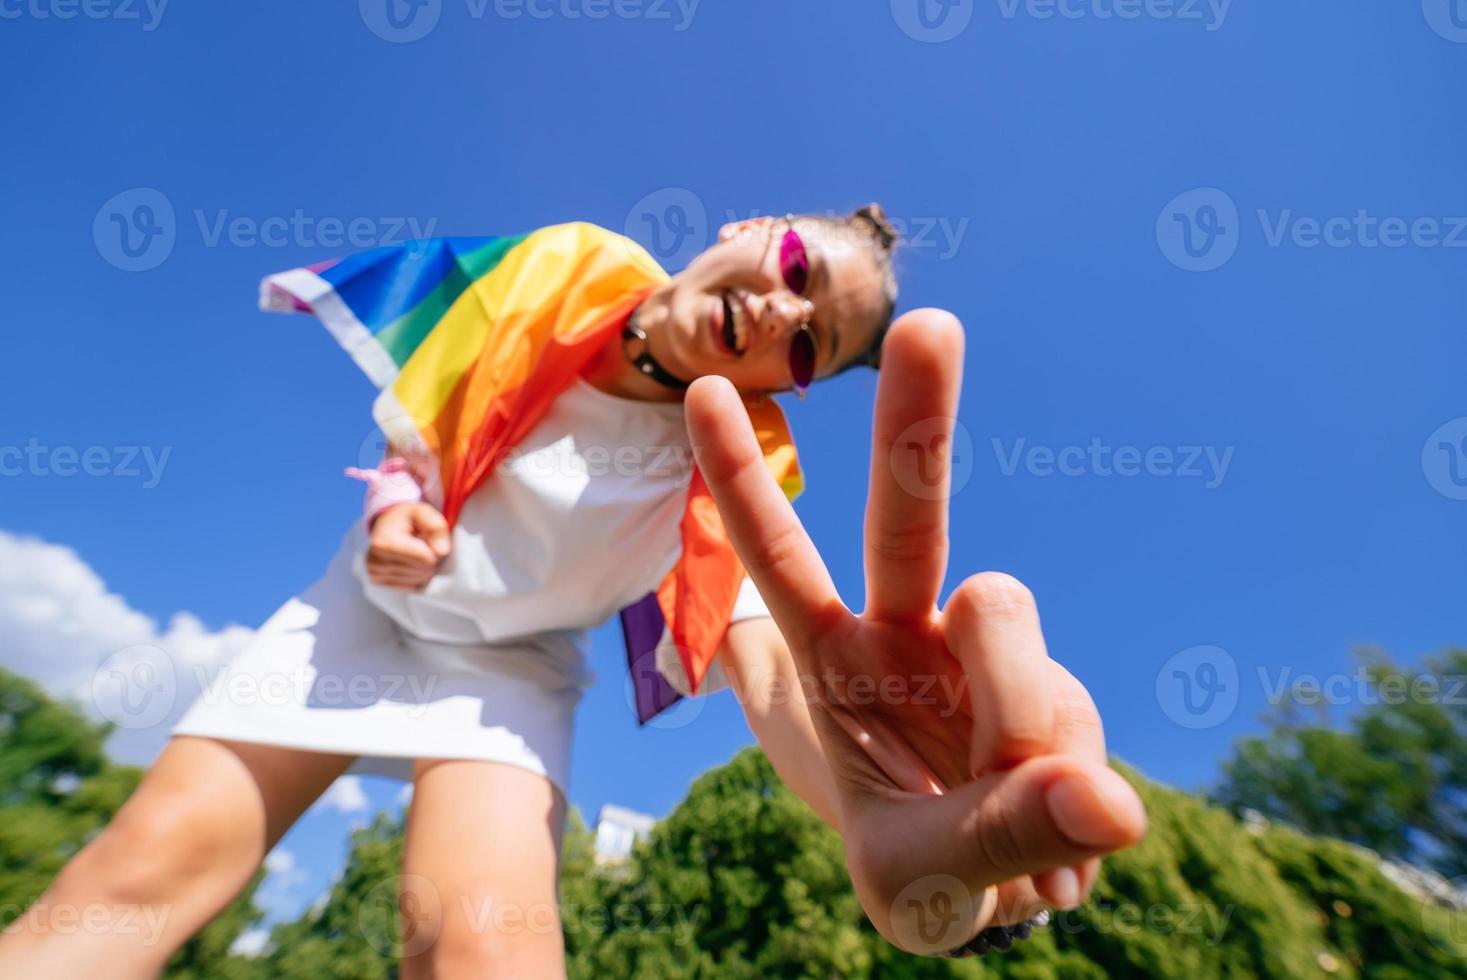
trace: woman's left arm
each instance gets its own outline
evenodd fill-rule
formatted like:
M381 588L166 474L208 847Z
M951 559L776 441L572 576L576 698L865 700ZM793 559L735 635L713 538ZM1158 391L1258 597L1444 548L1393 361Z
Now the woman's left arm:
M752 732L783 782L833 829L840 831L839 799L828 763L816 733L792 653L772 618L764 616L736 621L727 630L717 655Z

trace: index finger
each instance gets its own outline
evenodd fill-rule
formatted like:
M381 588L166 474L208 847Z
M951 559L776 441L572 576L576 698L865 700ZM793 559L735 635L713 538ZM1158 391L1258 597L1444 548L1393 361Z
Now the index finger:
M834 612L848 615L825 565L785 495L771 475L741 399L726 378L707 375L694 381L685 397L686 422L695 450L695 457L736 550L781 631L794 650L808 650Z

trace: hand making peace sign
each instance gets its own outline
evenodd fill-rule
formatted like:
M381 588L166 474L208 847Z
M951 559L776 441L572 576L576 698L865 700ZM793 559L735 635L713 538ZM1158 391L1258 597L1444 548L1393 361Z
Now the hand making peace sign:
M930 308L902 315L885 339L875 412L873 452L865 530L866 609L857 615L844 606L821 558L767 468L734 388L721 377L704 377L693 384L684 403L697 458L741 558L792 652L838 792L850 875L867 916L890 942L916 953L941 953L961 945L984 926L1021 921L1047 905L1074 907L1094 883L1099 856L1132 845L1145 833L1145 810L1128 783L1107 766L1100 716L1084 687L1047 654L1033 597L1020 582L995 572L970 576L937 608L948 557L948 452L961 385L962 327L951 314Z

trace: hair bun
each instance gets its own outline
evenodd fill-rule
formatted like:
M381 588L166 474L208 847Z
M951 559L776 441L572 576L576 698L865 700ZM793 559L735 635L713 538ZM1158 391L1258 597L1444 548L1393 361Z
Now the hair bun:
M852 220L864 221L871 226L882 249L889 252L900 236L887 218L883 208L878 204L873 202L855 211L852 216Z

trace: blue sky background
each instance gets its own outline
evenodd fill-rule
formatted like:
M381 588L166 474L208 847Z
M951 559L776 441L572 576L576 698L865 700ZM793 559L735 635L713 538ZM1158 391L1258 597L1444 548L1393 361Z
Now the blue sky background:
M1068 18L1007 0L929 6L924 27L914 0L861 4L624 2L595 20L596 0L501 4L438 0L393 29L383 1L137 6L108 0L68 20L63 0L0 0L0 63L7 148L0 156L0 261L8 311L0 373L0 446L145 446L170 453L160 480L25 473L0 478L0 528L70 547L131 607L162 621L186 609L211 628L257 624L320 574L361 505L361 486L341 476L370 435L370 385L314 320L255 312L260 276L347 252L319 219L365 220L364 234L400 238L399 218L440 234L504 233L579 218L637 235L674 265L730 216L847 209L877 199L911 232L900 262L904 308L935 304L958 312L969 336L962 412L969 475L954 500L950 588L978 569L1009 570L1036 590L1052 650L1096 695L1114 752L1172 784L1206 787L1235 737L1259 730L1269 686L1284 675L1346 673L1353 645L1378 644L1409 660L1467 640L1467 419L1467 181L1467 0L1306 2L1154 5L1132 20L1113 15L1115 0L1067 1ZM668 729L637 731L624 694L619 635L597 633L598 685L580 714L572 799L590 818L607 801L662 815L697 775L751 741L733 699L721 695ZM790 411L811 484L798 507L849 605L862 604L860 536L875 375L861 372L821 387ZM1041 455L1005 465L1021 449L1211 447L1225 472L1049 475ZM349 814L327 808L311 813L286 841L300 868L271 901L285 915L316 896L339 864ZM147 203L164 235L129 259L113 215L131 221ZM1387 248L1369 223L1438 219L1441 233ZM1335 219L1335 244L1307 247L1310 220ZM262 224L302 217L271 244L247 235ZM371 806L395 807L396 784L368 782ZM213 236L222 215L244 233Z

